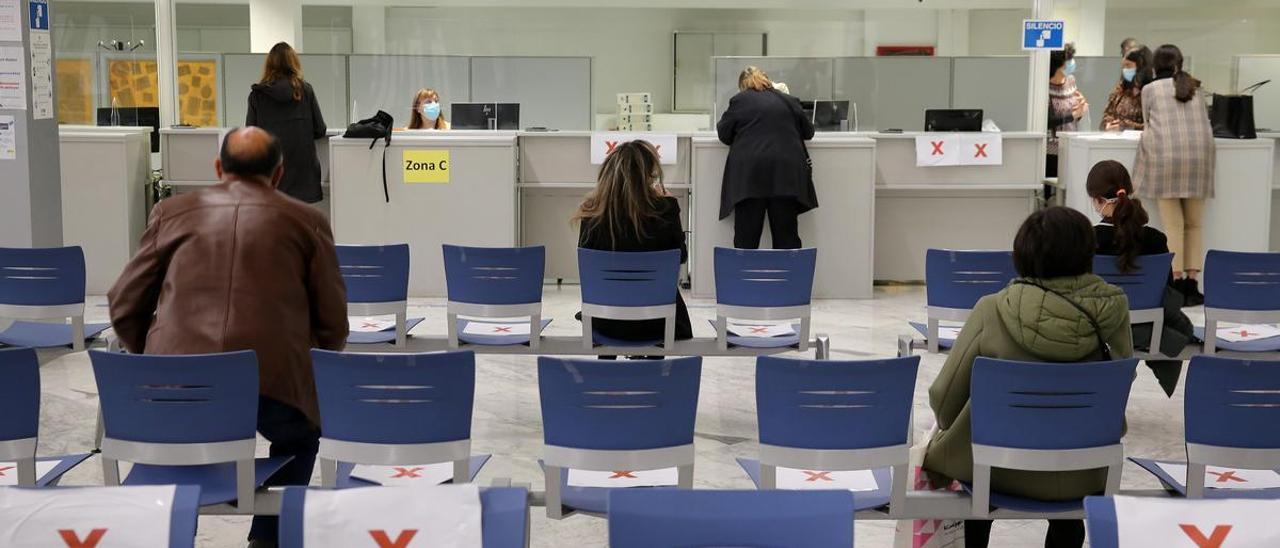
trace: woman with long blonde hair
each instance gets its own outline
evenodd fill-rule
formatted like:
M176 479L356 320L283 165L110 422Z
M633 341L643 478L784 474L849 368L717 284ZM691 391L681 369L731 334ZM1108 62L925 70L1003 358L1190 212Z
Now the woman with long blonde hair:
M423 88L416 93L412 106L409 124L407 128L412 130L421 129L448 130L451 126L446 120L441 108L439 94L432 88Z
M662 182L662 170L657 149L646 141L639 140L622 143L607 156L599 172L596 188L587 196L572 219L579 224L579 247L611 251L657 251L675 249L681 250L681 262L687 262L687 251L678 200L667 192ZM664 320L644 320L634 321L593 319L593 329L610 338L636 341L662 339L664 331ZM691 324L686 306L682 298L677 293L676 339L692 338Z
M325 136L327 128L313 89L304 79L299 56L289 44L280 41L271 49L264 63L261 79L251 88L245 125L260 127L277 137L284 154L284 175L278 187L281 192L308 203L315 203L324 200L320 182L321 176L315 141Z

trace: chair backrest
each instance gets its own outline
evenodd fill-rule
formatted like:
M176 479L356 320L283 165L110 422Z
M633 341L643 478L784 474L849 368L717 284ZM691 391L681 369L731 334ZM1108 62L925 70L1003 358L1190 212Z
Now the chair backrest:
M189 548L194 546L201 488L196 485L143 485L143 486L16 488L0 488L0 523L5 525L4 546L104 546L165 546L171 548ZM167 537L154 524L160 520L168 521Z
M547 445L580 449L613 450L632 450L678 446L692 444L700 381L701 357L691 357L663 360L640 360L621 365L614 362L595 360L576 360L538 357L538 381L545 441Z
M1012 259L1012 253L1008 251L972 251L929 249L926 253L926 300L929 307L971 310L982 297L998 292L1009 284L1017 275Z
M714 251L714 264L717 304L747 307L784 307L810 305L815 270L817 250L812 248L789 250L751 250L716 247Z
M0 386L0 442L36 438L38 434L39 424L40 388L39 364L36 351L30 348L0 348L0 378L4 379Z
M972 367L970 405L973 444L1006 448L1048 450L1100 447L1119 443L1123 435L1125 411L1137 360L1083 363L1042 363L1009 361L978 357Z
M799 546L815 548L847 548L854 545L853 494L848 491L799 491L777 490L726 491L669 489L612 489L608 496L609 546L616 548L667 546Z
M637 307L672 305L676 303L680 255L679 249L650 252L614 252L579 248L578 255L582 302L602 306Z
M1162 308L1173 257L1172 253L1155 255L1146 255L1137 257L1137 268L1130 272L1121 272L1115 256L1097 255L1094 259L1094 273L1104 279L1107 283L1121 288L1125 293L1131 310L1146 310Z
M258 396L258 366L255 353L251 351L196 355L138 355L91 350L90 355L99 394L105 437L119 440L150 443L205 443L255 439Z
M1210 250L1207 255L1204 273L1205 308L1251 311L1280 311L1280 253L1247 253Z
M756 396L760 444L809 449L859 449L902 445L908 442L909 425L919 357L861 361L837 361L781 358L765 356L758 358L756 368Z
M0 248L0 305L37 306L47 306L81 304L85 301L86 272L83 251L77 246L55 248Z
M1280 430L1274 427L1280 420L1280 361L1255 361L1206 356L1192 357L1188 370L1184 405L1185 423L1185 439L1187 443L1224 447L1268 449L1280 449Z
M545 246L502 248L468 247L449 245L443 245L443 256L448 297L448 301L494 305L524 304L541 302L543 285L545 277Z
M1093 496L1083 499L1089 543L1092 548L1124 548L1156 546L1255 547L1280 545L1280 528L1272 518L1280 508L1280 501L1273 498L1256 498L1188 499L1176 497L1132 496Z
M345 441L384 444L419 444L470 439L475 383L475 357L472 351L461 351L425 354L352 354L312 350L322 431L325 438Z
M392 245L340 245L336 247L340 271L346 286L348 303L374 303L397 302L407 300L410 265L410 252L408 244L394 244Z

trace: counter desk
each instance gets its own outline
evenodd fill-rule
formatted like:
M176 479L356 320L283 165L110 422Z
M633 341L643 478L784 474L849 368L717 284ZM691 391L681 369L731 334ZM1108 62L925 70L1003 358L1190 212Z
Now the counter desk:
M1273 250L1277 242L1273 235L1272 212L1276 183L1274 178L1275 140L1262 138L1251 140L1216 139L1215 197L1207 201L1204 216L1204 247L1206 252L1212 249L1258 252ZM1132 171L1137 155L1139 133L1071 133L1062 135L1060 173L1059 183L1064 192L1067 205L1087 214L1094 223L1100 220L1090 203L1086 190L1087 176L1093 165L1103 160L1117 160ZM1144 205L1151 218L1150 225L1163 230L1157 205L1149 198Z
M1270 233L1271 251L1280 252L1280 214L1275 214L1275 212L1280 212L1280 142L1277 142L1275 149L1275 154L1273 162L1273 188L1271 229ZM1280 140L1280 132L1264 132L1259 134L1259 139L1269 139L1273 141Z

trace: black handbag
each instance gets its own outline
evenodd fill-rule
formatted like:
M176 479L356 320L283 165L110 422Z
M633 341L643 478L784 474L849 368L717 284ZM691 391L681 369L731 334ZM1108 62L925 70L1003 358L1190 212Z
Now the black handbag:
M1251 93L1271 80L1267 80L1246 88L1239 94L1234 95L1214 94L1210 115L1214 136L1220 138L1243 139L1257 139L1254 114L1254 102Z
M380 139L384 141L384 146L382 164L382 180L384 192L384 200L389 204L389 191L386 170L386 153L391 140L394 121L392 115L380 110L373 117L350 124L342 137L347 138L368 138L372 139L369 147L370 151Z

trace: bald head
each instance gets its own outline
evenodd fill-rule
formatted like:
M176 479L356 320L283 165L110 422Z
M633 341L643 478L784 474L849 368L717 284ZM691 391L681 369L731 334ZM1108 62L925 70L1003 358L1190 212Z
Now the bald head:
M265 179L277 183L282 172L282 152L278 142L269 132L257 127L235 128L224 137L217 168L220 176L227 175L242 179Z

